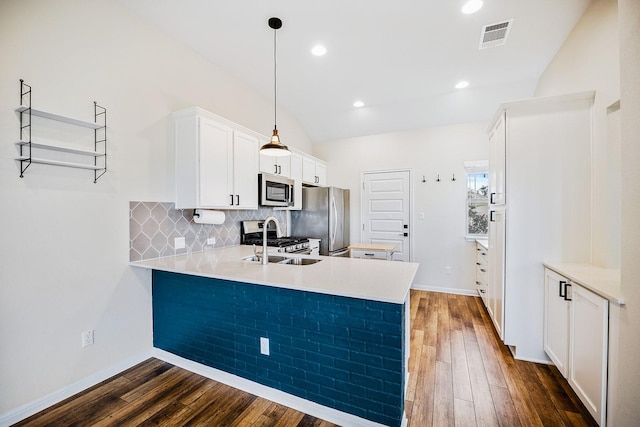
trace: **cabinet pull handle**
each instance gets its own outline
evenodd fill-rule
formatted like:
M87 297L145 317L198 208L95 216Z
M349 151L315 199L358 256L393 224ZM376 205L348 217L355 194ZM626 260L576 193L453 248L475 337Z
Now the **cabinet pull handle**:
M364 253L365 256L373 256L376 254L372 253Z
M279 165L277 166L278 172L278 174L282 174L281 170L281 166Z
M486 269L482 269L481 267L480 271L485 272L486 272Z
M480 266L482 264L480 262L476 262L476 265Z
M572 283L565 283L565 292L563 296L566 301L572 301L572 299L567 297L568 296L567 287L573 286L570 284Z
M493 211L490 211L490 216L489 221L491 222L495 222L493 215L494 215L495 211L491 210Z
M278 167L275 163L274 166L274 174L278 174Z
M493 192L494 193L490 193L490 204L495 204L494 197L497 194Z
M234 202L233 204L233 194L230 194L231 201L230 205L233 206Z
M239 207L240 203L239 195L236 195L236 205L238 205Z
M564 298L566 298L565 295L564 296L562 292L563 288L563 286L567 283L564 281L559 281L559 297Z

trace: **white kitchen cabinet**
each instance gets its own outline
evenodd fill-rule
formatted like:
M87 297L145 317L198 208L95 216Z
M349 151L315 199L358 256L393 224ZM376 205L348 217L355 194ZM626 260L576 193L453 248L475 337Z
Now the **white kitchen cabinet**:
M549 269L545 269L545 279L544 296L545 300L544 309L544 350L563 376L567 378L568 374L569 356L569 333L570 311L570 298L566 295L568 280Z
M294 206L287 208L290 210L302 210L302 192L303 170L303 158L302 154L292 151L290 158L290 178L294 180Z
M503 205L506 201L505 186L506 164L506 132L505 119L506 113L502 112L496 119L495 123L489 134L489 146L490 150L489 163L489 184L490 192L489 197L490 205Z
M608 321L609 309L608 300L574 283L571 287L571 300L570 341L569 383L583 403L600 426L604 426L606 422L608 346Z
M490 316L493 322L499 337L504 339L504 307L505 279L504 270L505 264L506 210L504 206L493 206L490 211L489 220L489 234L488 267L489 271L488 290L488 303L487 308Z
M546 352L599 425L603 427L606 423L607 381L608 358L609 304L608 300L549 268L545 268L544 347Z
M260 172L291 178L291 156L271 156L260 153L259 155L260 159ZM265 141L260 143L263 145L269 141Z
M199 108L195 107L174 113L176 156L176 208L180 209L197 208L258 209L258 187L257 182L259 141L258 136L227 120Z
M489 273L488 266L488 250L480 243L476 242L476 256L475 261L476 265L475 269L476 275L476 288L486 308L488 308L488 280L487 278Z
M489 310L500 335L517 359L544 362L549 361L543 346L544 287L543 259L560 259L578 263L591 261L591 153L593 92L574 94L509 102L501 105L488 131L491 140L490 169L490 193L496 193L489 210L494 219L489 228L489 293L496 297L489 300ZM501 160L504 155L504 183L500 179ZM498 142L504 129L504 149ZM503 191L504 198L497 197Z
M327 170L326 163L320 160L308 155L303 155L303 183L312 185L321 186L326 186L327 182Z

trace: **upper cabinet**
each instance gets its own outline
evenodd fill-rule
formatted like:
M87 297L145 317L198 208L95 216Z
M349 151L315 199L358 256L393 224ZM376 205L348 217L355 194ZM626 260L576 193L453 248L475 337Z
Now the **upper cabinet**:
M325 162L311 156L305 155L303 157L302 171L303 173L302 181L306 184L318 186L327 186L327 167Z
M505 112L501 112L489 134L490 157L489 158L489 185L490 199L489 201L491 205L504 205L506 200L505 195L506 149L506 141Z
M259 166L260 172L291 178L291 156L271 156L263 154L260 154ZM269 141L262 141L260 144L263 145Z
M231 122L197 107L194 107L174 113L174 132L176 148L176 208L181 209L195 208L258 209L258 188L257 184L259 137L258 135Z
M290 178L294 180L294 206L287 208L289 210L302 210L302 189L303 167L303 155L293 151L290 157L291 173Z

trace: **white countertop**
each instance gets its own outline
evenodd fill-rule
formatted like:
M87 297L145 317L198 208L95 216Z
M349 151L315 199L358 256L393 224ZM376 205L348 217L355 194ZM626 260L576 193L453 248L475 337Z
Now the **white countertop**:
M545 266L561 275L618 305L625 305L625 300L620 289L620 270L598 267L588 264L581 264L557 262L544 262Z
M172 256L155 259L130 262L132 266L165 271L276 287L370 300L402 304L404 303L418 268L419 263L395 262L373 263L369 260L340 257L319 257L291 255L297 257L322 259L322 261L311 265L284 265L272 263L264 266L256 262L246 261L241 258L253 255L253 247L240 245L221 248L190 254Z
M388 244L381 244L377 243L373 244L358 243L358 244L349 245L348 249L365 250L379 251L392 252L395 250L396 245Z

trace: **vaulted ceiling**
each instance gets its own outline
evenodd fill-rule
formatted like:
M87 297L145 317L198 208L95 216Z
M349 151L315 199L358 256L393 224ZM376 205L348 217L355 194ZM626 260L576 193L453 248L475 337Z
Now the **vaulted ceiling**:
M284 25L277 32L278 109L285 110L299 121L313 142L489 119L500 102L532 96L540 76L592 0L485 0L480 11L469 15L460 12L465 0L320 0L119 0L144 19L172 37L184 43L267 98L273 101L273 30L267 26L268 18L275 16L282 19ZM483 26L513 20L505 45L479 50ZM317 44L325 45L327 52L325 56L314 56L309 51ZM470 82L466 89L453 88L461 79ZM358 109L352 106L357 99L366 104Z

